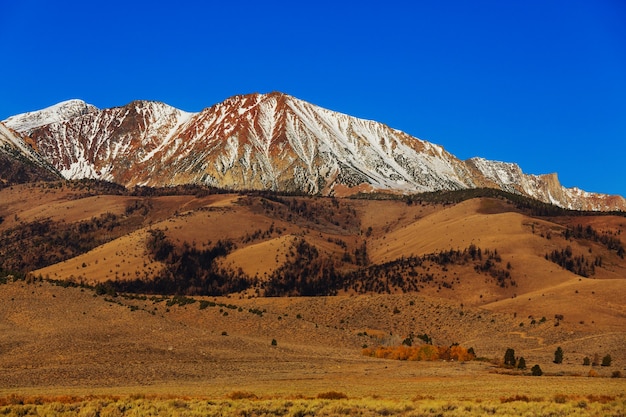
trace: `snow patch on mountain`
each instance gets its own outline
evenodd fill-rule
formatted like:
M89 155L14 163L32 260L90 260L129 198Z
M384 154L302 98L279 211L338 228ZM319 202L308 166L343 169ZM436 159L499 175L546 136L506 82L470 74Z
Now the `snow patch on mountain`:
M497 161L489 161L483 158L477 157L468 159L468 162L473 164L485 176L495 182L503 186L519 184L522 177L522 172L520 168L517 164Z
M53 123L65 121L81 115L98 111L96 107L81 100L75 99L64 101L41 110L15 115L6 119L3 123L10 128L18 132L29 135L37 128Z

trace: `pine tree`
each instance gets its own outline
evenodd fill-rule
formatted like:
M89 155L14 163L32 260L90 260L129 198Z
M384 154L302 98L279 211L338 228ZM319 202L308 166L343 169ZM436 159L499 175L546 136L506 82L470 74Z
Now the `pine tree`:
M504 365L506 366L515 367L516 362L514 349L510 348L507 348L504 358Z
M563 360L563 351L561 347L560 346L556 349L555 354L554 363L557 364L561 364Z

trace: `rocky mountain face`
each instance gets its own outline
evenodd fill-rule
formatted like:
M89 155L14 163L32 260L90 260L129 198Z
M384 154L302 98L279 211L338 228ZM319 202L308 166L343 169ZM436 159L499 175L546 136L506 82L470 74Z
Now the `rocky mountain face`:
M60 179L61 175L36 149L36 144L30 139L0 123L0 187L18 183L22 183L43 180L51 180Z
M159 102L136 101L122 107L100 110L75 99L44 110L45 116L34 112L8 118L5 123L16 130L29 135L39 153L67 179L92 178L112 181L129 187L137 185L162 186L193 183L237 190L260 189L326 195L347 195L358 192L385 191L405 193L485 187L497 188L525 195L566 208L585 210L626 210L626 200L619 196L607 196L562 187L555 174L537 176L524 174L518 165L475 158L463 162L439 146L416 138L382 124L330 111L281 93L236 96L197 113L187 113Z

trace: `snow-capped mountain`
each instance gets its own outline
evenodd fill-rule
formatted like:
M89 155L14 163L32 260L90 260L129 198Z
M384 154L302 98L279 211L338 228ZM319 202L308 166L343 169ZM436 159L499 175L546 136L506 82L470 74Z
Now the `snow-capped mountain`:
M516 164L488 161L477 157L463 162L439 146L378 123L327 110L281 93L235 96L197 113L187 113L162 103L137 101L122 107L100 110L88 105L77 112L61 112L62 104L44 110L45 116L36 112L15 116L6 121L17 130L30 134L41 154L67 178L99 178L129 186L140 185L161 186L194 183L233 189L262 189L326 195L344 195L361 191L390 191L404 193L484 187L492 187L522 194L564 207L587 210L626 210L626 200L618 196L605 196L562 187L554 174L539 176L525 175ZM33 120L53 122L39 124Z
M3 121L6 126L21 133L28 135L34 130L38 128L52 123L65 121L84 114L99 111L95 106L88 104L81 100L75 99L64 101L44 109L12 116Z
M41 153L52 162L65 178L72 179L89 178L104 179L132 186L143 181L134 177L133 172L144 164L154 162L151 157L152 153L170 141L170 134L174 133L179 125L189 118L191 115L161 103L137 101L122 107L100 110L77 116L65 121L52 123L36 129L30 135L35 140Z
M524 174L518 164L486 160L482 158L472 158L465 161L475 174L475 170L488 181L480 186L503 189L501 190L524 195L557 206L577 210L604 211L626 211L626 200L620 196L586 192L575 187L571 188L562 187L556 173L540 175Z

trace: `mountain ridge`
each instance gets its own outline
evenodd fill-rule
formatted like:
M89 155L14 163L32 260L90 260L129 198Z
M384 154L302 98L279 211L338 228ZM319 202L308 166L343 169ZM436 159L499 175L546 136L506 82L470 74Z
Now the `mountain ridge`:
M93 106L74 102L64 116L50 115L52 108L64 108L61 103L43 110L47 117L38 117L36 112L13 116L4 122L31 137L41 155L67 179L93 178L116 182L128 187L139 185L168 186L183 184L200 184L235 190L253 189L342 196L364 191L382 191L406 194L444 190L490 187L521 194L568 209L587 210L626 211L626 200L620 196L611 196L562 187L556 174L536 175L524 174L517 164L474 158L462 161L438 145L416 138L378 122L357 118L322 108L282 93L236 95L196 113L185 112L163 103L152 101L134 101L124 106L98 110Z

